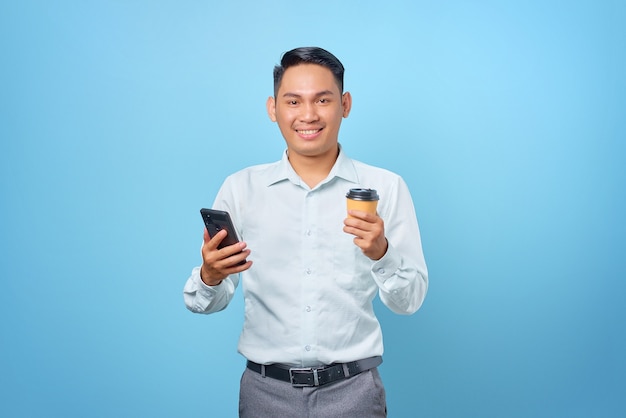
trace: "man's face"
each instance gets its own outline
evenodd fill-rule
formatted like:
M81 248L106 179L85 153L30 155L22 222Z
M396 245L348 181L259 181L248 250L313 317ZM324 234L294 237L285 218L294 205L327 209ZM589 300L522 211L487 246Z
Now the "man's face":
M270 119L278 124L282 134L286 141L290 156L294 153L304 157L319 157L332 155L336 158L339 129L342 119L348 116L351 106L351 96L347 92L342 95L331 71L319 65L311 64L302 64L286 69L276 96L268 99L267 108Z

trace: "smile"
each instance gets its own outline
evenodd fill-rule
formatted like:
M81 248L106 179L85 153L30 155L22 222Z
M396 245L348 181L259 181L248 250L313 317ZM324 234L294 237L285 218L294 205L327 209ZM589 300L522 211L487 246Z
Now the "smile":
M314 129L316 130L297 130L298 133L304 135L311 135L315 134L321 130L318 129Z

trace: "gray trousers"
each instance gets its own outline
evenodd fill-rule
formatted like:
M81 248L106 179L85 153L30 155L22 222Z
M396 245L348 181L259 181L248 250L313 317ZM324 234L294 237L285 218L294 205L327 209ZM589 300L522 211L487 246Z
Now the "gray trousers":
M295 388L289 383L267 377L246 368L241 378L239 408L239 417L244 418L332 418L346 417L371 418L387 416L385 391L379 373L376 368L363 372L357 375L322 386L314 387Z

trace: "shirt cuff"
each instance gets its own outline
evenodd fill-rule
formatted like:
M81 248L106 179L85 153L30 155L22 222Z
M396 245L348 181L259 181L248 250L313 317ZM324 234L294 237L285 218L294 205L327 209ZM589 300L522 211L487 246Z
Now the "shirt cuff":
M195 268L192 274L195 276L195 280L197 284L196 290L195 307L196 309L201 311L205 309L221 290L225 282L222 280L219 285L213 286L208 285L203 282L200 276L200 268Z
M384 256L380 259L374 262L372 266L372 272L374 276L376 281L380 284L384 284L387 280L394 276L397 270L400 266L401 262L400 256L392 245L388 243L388 249Z
M198 278L202 292L212 296L218 293L223 286L224 282L224 280L223 280L217 285L211 286L206 284L199 276Z

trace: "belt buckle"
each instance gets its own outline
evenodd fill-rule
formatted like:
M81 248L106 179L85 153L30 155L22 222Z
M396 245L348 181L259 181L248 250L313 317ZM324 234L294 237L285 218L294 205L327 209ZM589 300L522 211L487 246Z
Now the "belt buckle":
M309 368L290 368L289 371L290 382L293 387L308 387L319 386L318 368L307 367ZM299 383L295 382L295 377L294 372L299 373L311 372L313 375L313 383Z

